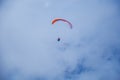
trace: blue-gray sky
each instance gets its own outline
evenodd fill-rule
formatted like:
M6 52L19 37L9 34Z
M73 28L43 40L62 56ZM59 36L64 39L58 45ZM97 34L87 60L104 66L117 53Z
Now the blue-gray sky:
M119 24L120 18L119 5L120 1L116 0L69 0L71 1L65 0L59 0L61 1L53 0L4 0L0 0L0 69L0 77L4 80L120 80L120 67L119 69L120 63L120 22ZM73 29L70 29L67 24L63 23L64 22L59 22L53 25L52 26L51 22L55 18L63 18L69 20L73 25ZM57 37L61 37L61 42L57 42Z

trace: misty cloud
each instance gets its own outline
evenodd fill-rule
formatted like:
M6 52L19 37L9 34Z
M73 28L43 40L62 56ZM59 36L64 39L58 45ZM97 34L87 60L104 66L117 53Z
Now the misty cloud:
M67 1L61 0L63 1L49 0L34 0L36 1L30 0L12 0L4 2L0 10L0 18L1 16L0 23L0 69L1 67L0 77L4 80L119 80L120 70L119 65L120 67L120 39L119 35L120 31L120 20L118 3L111 1L105 0L107 1L99 0L75 0ZM73 30L69 29L66 24L60 22L52 26L51 21L55 18L59 18L59 17L67 19L73 24ZM57 42L57 37L61 37L61 41Z

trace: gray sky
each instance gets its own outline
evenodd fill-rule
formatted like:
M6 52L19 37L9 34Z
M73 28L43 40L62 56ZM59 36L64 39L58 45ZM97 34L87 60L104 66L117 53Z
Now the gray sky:
M119 34L120 32L120 23L119 1L107 0L62 0L59 1L55 0L6 0L5 2L1 0L0 3L0 61L0 65L1 69L0 76L5 80L119 80L120 70L119 65L120 67L120 38ZM51 21L55 18L63 18L68 20L73 24L73 29L70 29L68 25L62 22L58 22L52 26ZM61 37L61 42L57 42L57 37Z

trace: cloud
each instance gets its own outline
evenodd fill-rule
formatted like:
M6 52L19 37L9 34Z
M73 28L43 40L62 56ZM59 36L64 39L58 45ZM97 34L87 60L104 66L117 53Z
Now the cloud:
M0 45L1 67L0 65L2 71L0 75L7 80L87 80L91 79L92 80L119 80L120 71L119 66L120 66L119 61L120 56L119 54L120 46L119 48L120 43L119 30L120 30L119 25L120 27L119 18L119 10L118 6L115 2L111 1L88 0L86 1L81 0L61 1L51 0L47 1L39 0L34 1L32 0L25 0L17 1L11 0L2 6L0 15L1 19L0 23L1 27L0 32ZM68 19L73 25L73 30L68 29L67 25L63 23L58 23L53 26L50 21L57 17ZM57 37L61 37L61 41L57 42Z

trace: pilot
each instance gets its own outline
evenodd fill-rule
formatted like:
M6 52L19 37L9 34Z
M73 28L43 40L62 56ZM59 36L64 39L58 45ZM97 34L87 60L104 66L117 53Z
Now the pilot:
M60 41L60 38L58 38L57 41Z

